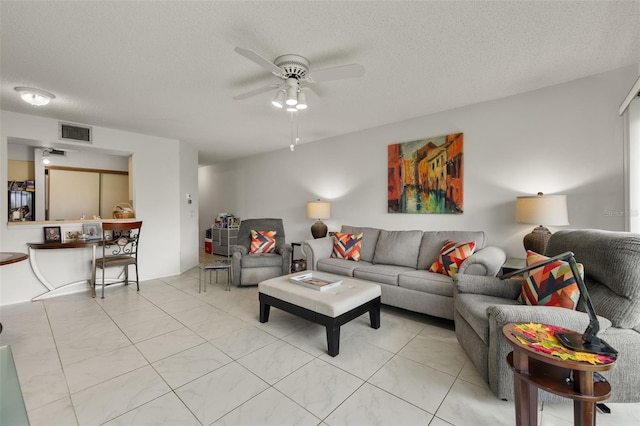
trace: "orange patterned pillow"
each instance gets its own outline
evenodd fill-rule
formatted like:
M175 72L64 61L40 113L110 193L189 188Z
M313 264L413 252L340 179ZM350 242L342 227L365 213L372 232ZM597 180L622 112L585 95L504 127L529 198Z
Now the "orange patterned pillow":
M580 297L580 292L575 278L571 270L569 263L564 261L557 261L526 272L525 272L522 287L522 292L519 301L528 305L553 306L563 307L569 309L575 310ZM549 258L531 251L527 251L527 256L526 263L528 267L549 259ZM584 274L583 265L578 262L577 266L582 277Z
M331 257L349 260L360 261L360 256L363 233L354 234L350 234L338 232L334 232L334 245Z
M451 277L457 273L462 262L474 253L476 244L475 242L460 243L450 240L443 245L440 254L436 260L429 269L429 271L451 276Z
M275 239L276 231L259 231L251 230L251 234L252 238L251 241L250 254L272 253L275 251L276 243Z

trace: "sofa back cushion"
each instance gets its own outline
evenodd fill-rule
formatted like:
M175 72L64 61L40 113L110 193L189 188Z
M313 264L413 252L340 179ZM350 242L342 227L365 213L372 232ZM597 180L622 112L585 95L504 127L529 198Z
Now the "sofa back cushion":
M573 252L577 261L584 265L585 282L596 313L609 319L615 327L624 328L632 328L640 323L640 234L597 230L563 230L553 234L545 252L546 256L554 256L569 251Z
M418 256L423 233L422 231L391 231L381 230L376 246L373 261L374 264L382 264L404 266L413 268L417 268Z
M420 245L417 267L417 269L423 269L428 270L440 254L440 252L446 242L450 240L460 242L468 242L473 241L476 243L475 250L476 252L485 247L486 243L484 232L480 231L424 231Z
M380 232L380 229L365 227L358 227L343 225L341 231L342 233L353 234L363 233L360 251L360 260L367 262L372 262Z

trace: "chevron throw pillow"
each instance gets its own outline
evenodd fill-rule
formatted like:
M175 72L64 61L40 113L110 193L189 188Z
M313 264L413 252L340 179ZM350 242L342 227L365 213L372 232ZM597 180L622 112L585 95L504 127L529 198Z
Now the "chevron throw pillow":
M276 243L275 239L276 231L259 231L251 230L251 238L250 254L273 253L275 250Z
M569 263L564 261L559 261L525 272L521 295L518 300L522 303L529 305L554 306L575 310L580 296L580 292L575 278L571 270ZM527 251L526 266L531 266L541 262L550 258L531 251ZM577 265L581 275L584 276L584 269L582 264L578 263Z
M360 261L360 255L363 233L354 234L350 234L338 232L334 232L334 244L331 256L330 257L356 261Z
M440 254L436 260L429 269L430 272L434 272L449 276L451 277L457 273L463 261L474 253L476 245L475 242L469 242L461 243L450 240L443 245Z

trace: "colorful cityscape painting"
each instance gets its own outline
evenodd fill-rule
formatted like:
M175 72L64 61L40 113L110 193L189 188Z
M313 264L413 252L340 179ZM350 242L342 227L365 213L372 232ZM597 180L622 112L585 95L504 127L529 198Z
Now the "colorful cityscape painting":
M388 145L388 213L422 213L445 214L463 214L463 133L457 133L414 141Z

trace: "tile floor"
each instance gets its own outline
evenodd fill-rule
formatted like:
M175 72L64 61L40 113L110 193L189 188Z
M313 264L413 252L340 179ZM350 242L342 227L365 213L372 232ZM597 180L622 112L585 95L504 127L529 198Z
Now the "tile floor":
M90 298L88 292L4 307L0 311L4 330L0 337L0 344L9 344L12 348L31 425L333 425L513 425L515 421L513 403L497 400L484 384L456 341L452 323L383 306L381 329L371 329L365 315L342 327L340 354L333 359L326 354L325 329L273 308L268 324L258 323L257 287L224 289L222 282L209 285L206 293L198 294L198 268L182 275L143 282L139 294L133 286L108 288L105 300ZM609 416L598 413L598 425L640 425L640 404L609 404L613 411ZM540 425L572 425L572 405L568 404L541 404Z

